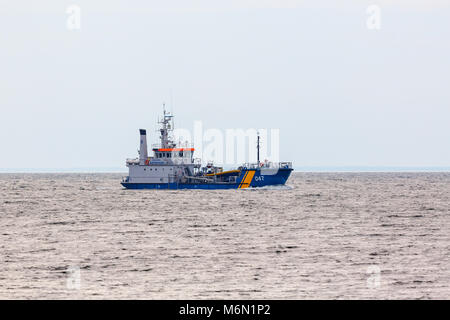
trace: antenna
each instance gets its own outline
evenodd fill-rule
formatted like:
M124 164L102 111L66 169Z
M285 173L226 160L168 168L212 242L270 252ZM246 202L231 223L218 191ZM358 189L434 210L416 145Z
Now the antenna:
M173 113L173 92L171 88L170 91L170 98L171 110L172 115Z
M259 131L257 131L257 158L258 168L260 164L260 138Z
M171 115L175 114L173 112L173 92L171 87L170 92L170 97L171 111ZM174 125L174 118L172 118L172 128L176 127Z

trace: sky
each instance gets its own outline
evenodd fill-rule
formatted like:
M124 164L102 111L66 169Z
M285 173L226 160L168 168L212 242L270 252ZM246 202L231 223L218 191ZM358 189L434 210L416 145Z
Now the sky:
M138 129L147 127L149 144L157 142L156 121L164 101L169 110L174 110L176 127L192 129L195 120L201 120L205 129L262 128L280 130L280 160L293 161L295 167L382 166L401 167L450 167L450 5L448 1L365 0L329 1L270 0L210 1L94 1L76 0L0 1L0 169L53 168L125 168L125 159L137 156L139 142ZM380 28L370 30L367 26L369 4L380 7ZM69 29L66 24L70 16L66 11L73 4L80 8L80 29Z

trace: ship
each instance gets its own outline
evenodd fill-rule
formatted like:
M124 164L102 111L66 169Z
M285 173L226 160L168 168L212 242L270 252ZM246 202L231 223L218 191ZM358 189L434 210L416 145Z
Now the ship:
M257 161L253 163L246 163L232 170L223 170L223 166L216 166L211 161L202 166L202 160L194 157L194 145L186 143L175 143L172 138L173 124L173 114L163 109L163 115L160 121L160 143L152 145L153 156L148 156L147 133L145 129L139 129L140 137L140 147L138 151L139 157L125 160L129 171L128 176L122 178L122 186L128 189L242 189L281 185L285 185L293 169L292 162L282 162L260 161L260 135L257 136Z

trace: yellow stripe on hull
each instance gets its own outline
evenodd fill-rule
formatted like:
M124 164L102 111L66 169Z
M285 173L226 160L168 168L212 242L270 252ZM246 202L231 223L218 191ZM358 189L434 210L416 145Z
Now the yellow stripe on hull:
M238 187L239 190L243 184L248 173L248 170L244 175L244 176L241 181L241 182Z
M247 171L246 175L244 176L243 181L240 185L239 187L240 189L247 188L249 187L253 178L255 174L255 170L249 170L251 171Z

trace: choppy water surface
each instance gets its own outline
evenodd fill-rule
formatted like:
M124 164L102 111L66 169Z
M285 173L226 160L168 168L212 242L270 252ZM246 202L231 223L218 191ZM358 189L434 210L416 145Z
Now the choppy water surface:
M450 298L450 173L341 173L331 174L295 173L289 180L289 187L257 190L184 190L180 191L124 190L119 184L120 174L0 174L0 298L54 298L59 299L124 298L151 299L185 298L241 298L245 299L276 298L286 299L319 298L381 299Z

